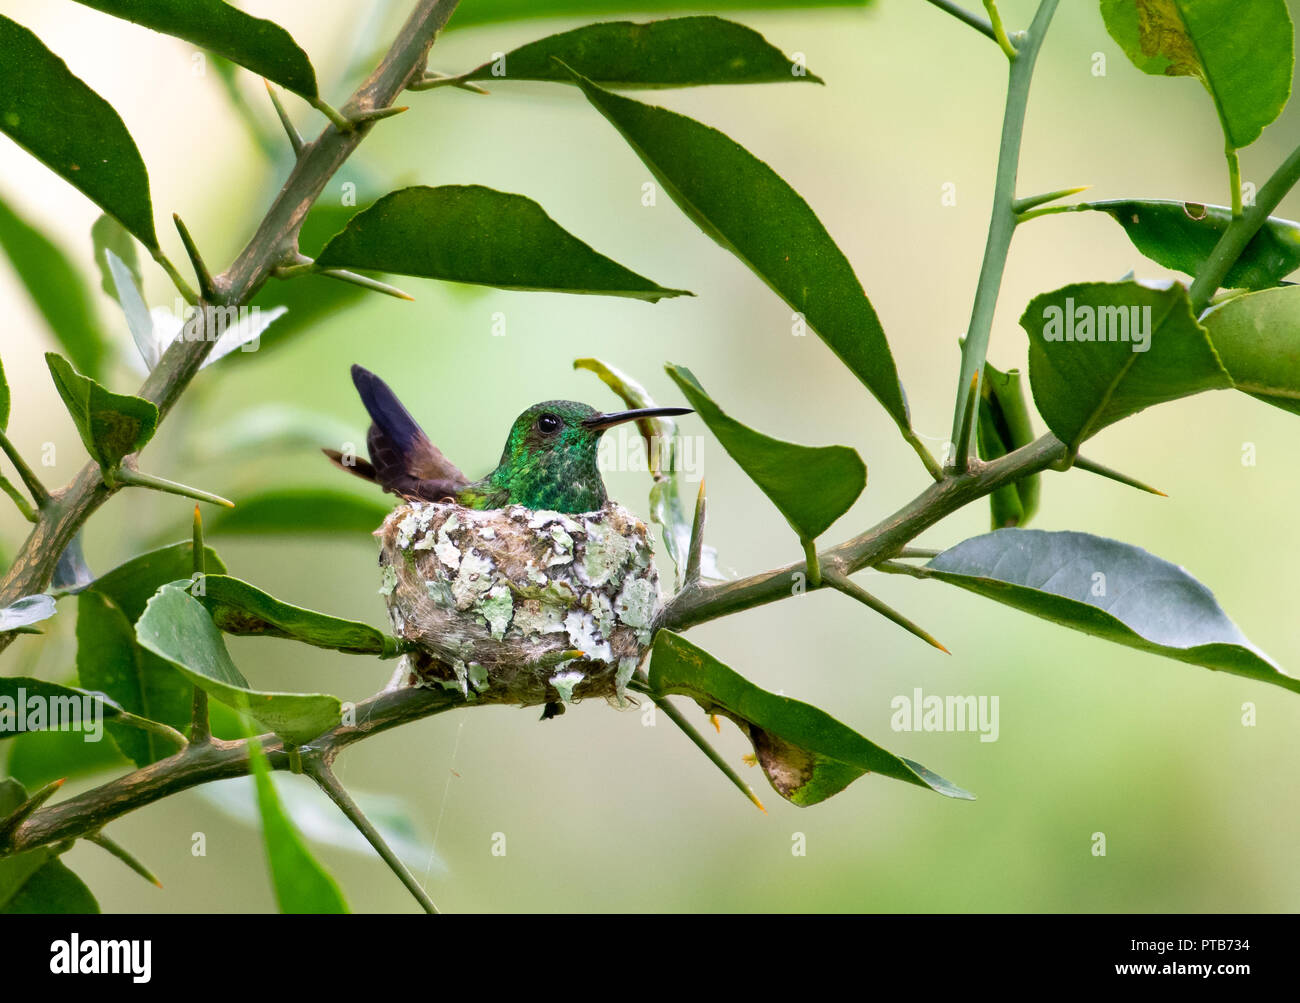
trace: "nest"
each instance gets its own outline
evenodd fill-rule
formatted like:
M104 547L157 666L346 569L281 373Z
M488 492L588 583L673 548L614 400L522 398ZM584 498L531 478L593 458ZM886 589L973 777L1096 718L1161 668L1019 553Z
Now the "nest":
M468 699L525 706L547 704L549 714L562 712L564 704L597 695L624 706L626 684L647 652L660 589L647 527L628 511L612 503L597 511L569 515L517 506L479 511L448 503L411 502L394 510L375 534L381 539L382 586L396 635L415 646L401 668L403 685L439 685L459 690Z

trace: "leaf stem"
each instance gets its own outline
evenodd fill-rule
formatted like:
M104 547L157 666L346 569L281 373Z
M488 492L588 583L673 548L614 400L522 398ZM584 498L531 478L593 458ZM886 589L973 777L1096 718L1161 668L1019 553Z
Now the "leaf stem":
M191 306L198 304L199 298L193 289L163 252L158 248L149 248L150 254L159 265L167 274L182 297Z
M1275 171L1258 193L1255 204L1231 222L1196 275L1189 292L1193 313L1198 316L1204 311L1230 269L1282 199L1300 180L1300 146L1298 146Z
M962 349L962 365L954 411L952 433L954 446L953 469L959 474L967 472L972 445L969 426L963 432L969 396L978 391L978 383L984 367L995 309L1012 237L1017 221L1013 206L1026 109L1034 67L1059 0L1041 0L1031 26L1022 36L1021 46L1011 61L990 224L970 324Z
M322 756L312 756L303 758L303 769L331 799L364 836L428 914L437 914L438 910L432 900L394 851L389 847L373 824L346 791Z
M1017 49L1008 37L998 8L996 0L982 0L989 17L995 39L1009 60L1014 61L1018 55Z
M927 470L936 481L941 481L945 475L942 465L936 460L928 448L921 440L918 434L912 428L899 426L904 438L921 459Z
M4 476L0 474L0 489L9 496L26 520L34 523L38 521L38 516L35 510L12 483Z
M814 589L820 587L822 583L822 573L816 549L816 540L801 540L805 555L805 562L807 578L809 587Z
M1225 147L1225 155L1228 167L1232 213L1233 220L1240 219L1243 213L1239 155L1237 150L1230 145Z
M3 431L0 431L0 448L8 457L38 508L44 508L50 501L49 493L34 472L26 463Z
M994 41L998 40L992 24L986 19L973 12L967 10L951 0L927 0L934 6L972 27Z

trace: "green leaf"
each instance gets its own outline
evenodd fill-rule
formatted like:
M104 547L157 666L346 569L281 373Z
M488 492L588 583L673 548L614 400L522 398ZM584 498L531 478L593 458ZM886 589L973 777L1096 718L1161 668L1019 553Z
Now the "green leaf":
M377 498L326 488L283 488L242 498L235 509L218 511L209 523L211 532L225 535L274 534L297 535L309 534L340 535L373 532L391 511L391 506Z
M23 597L0 609L0 633L27 627L55 615L56 608L54 598L46 594L36 594Z
M683 115L617 96L578 76L578 82L590 102L620 132L677 205L706 234L735 255L801 316L881 403L902 429L910 427L906 401L883 329L852 268L808 204L767 165L724 134Z
M267 692L252 689L231 660L216 626L205 608L179 582L165 586L151 599L136 626L137 638L144 647L176 666L184 675L214 698L249 715L287 742L301 745L340 723L341 705L339 699L328 695Z
M0 129L119 221L149 249L158 249L147 174L140 153L115 110L76 76L30 30L0 14Z
M230 634L286 638L319 647L355 654L368 654L389 657L397 654L397 640L364 623L338 618L281 602L242 580L224 575L206 574L204 578L202 595L195 590L194 596L206 609L219 629Z
M1053 433L1072 449L1103 428L1144 408L1211 389L1223 389L1232 386L1203 328L1194 320L1185 287L1175 283L1163 288L1131 281L1112 283L1082 283L1040 295L1031 301L1019 321L1029 335L1030 381L1037 409Z
M17 215L4 201L0 199L0 246L9 258L17 274L54 337L81 370L96 378L101 374L109 355L109 346L100 328L82 274L62 250L39 230Z
M979 456L986 460L996 459L1034 440L1032 422L1019 371L1012 369L1004 373L986 362L984 376L980 384L980 398L977 434ZM1037 511L1040 488L1040 474L1034 474L997 489L990 497L993 528L1024 526Z
M1273 684L1300 693L1300 680L1285 674L1241 633L1220 607L1211 592L1182 568L1134 546L1080 532L1005 529L967 540L939 554L918 572L1062 625L1117 643L1177 660Z
M521 195L505 193L477 185L417 186L394 191L350 219L343 231L332 238L315 261L322 267L372 270L503 288L623 296L652 301L687 294L684 290L666 289L605 257L558 225L536 202Z
M1246 5L1237 0L1101 0L1101 10L1108 31L1136 66L1145 73L1166 76L1194 76L1202 81L1214 102L1227 141L1232 148L1248 147L1281 112L1290 94L1293 59L1293 26L1284 0L1254 0Z
M348 913L349 909L335 880L312 855L282 804L276 790L266 758L257 740L252 738L249 744L249 754L255 780L268 864L280 912L289 914Z
M814 540L851 507L865 487L867 474L865 465L854 449L843 446L809 447L772 438L743 425L723 412L706 393L689 369L670 364L665 368L692 406L729 454L774 504L804 542Z
M134 628L149 600L162 585L190 577L194 563L192 539L140 554L97 579L78 597L78 678L83 686L106 692L133 714L162 722L183 733L189 730L194 687L168 662L137 644ZM174 745L156 735L131 728L110 726L110 734L126 755L140 767L175 753ZM204 564L210 573L223 574L227 568L213 549L204 547Z
M112 741L85 742L83 734L76 732L41 731L24 733L4 743L9 749L4 769L10 776L31 788L37 788L57 779L85 777L111 770L120 772L132 766Z
M697 646L665 629L656 634L649 674L650 685L658 694L680 694L695 700L709 714L719 714L733 720L753 743L757 760L777 793L798 806L808 806L829 798L866 773L873 772L932 790L948 797L974 799L972 795L919 764L886 751L812 705L760 689Z
M33 850L0 859L0 915L35 914L87 914L100 912L98 904L89 890L79 878L60 861L52 847L40 847ZM17 780L0 778L0 820L27 801L27 792Z
M123 708L105 694L28 677L0 677L0 740L40 732L61 725L85 744L95 744L90 737L83 737L84 728L67 728L69 724L97 720L109 720L118 716ZM42 709L40 719L34 719L31 712L36 705ZM57 720L51 721L52 714L58 714ZM19 712L25 704L27 711ZM95 728L88 730L92 736Z
M158 421L158 409L153 403L135 396L112 393L95 381L77 373L67 361L55 353L46 353L46 360L56 387L65 404L90 455L108 475L120 463L122 458L141 449L152 437Z
M2 361L0 361L0 432L6 431L10 414L11 400L10 390L5 375Z
M624 13L629 9L626 0L549 0L544 5L532 0L475 0L458 8L448 27L453 29L479 24L535 18L584 17ZM848 6L863 7L867 0L722 0L709 4L709 9L778 10L810 10ZM694 10L700 6L687 0L643 0L636 9L647 11Z
M283 28L271 21L252 16L221 0L77 0L82 4L185 40L218 54L306 98L317 97L317 83L314 70L306 54Z
M656 88L799 81L824 82L801 64L790 60L755 31L743 25L712 16L694 16L639 23L624 21L596 23L553 35L510 51L500 60L492 60L458 78L468 80L520 79L573 83L573 77L555 62L556 57L593 81L607 87Z
M77 604L77 674L82 687L104 692L121 706L137 716L161 722L183 732L189 724L193 698L193 687L168 664L144 651L136 642L133 625L121 609L104 595L92 588L79 594ZM141 767L173 755L177 750L175 744L152 732L110 723L107 731L125 756Z
M126 616L131 623L135 623L143 612L148 601L161 586L180 579L190 577L194 564L194 547L192 539L169 545L138 555L95 580L91 587L111 600ZM209 574L224 574L227 570L223 561L211 547L204 547L204 567Z
M1260 400L1295 414L1300 414L1300 286L1289 286L1236 296L1213 308L1203 315L1202 321L1217 352L1237 388Z
M1195 276L1208 258L1232 219L1232 211L1227 207L1167 200L1127 200L1102 201L1082 204L1080 208L1108 213L1122 226L1137 249L1145 256L1163 266ZM1269 217L1228 272L1221 284L1224 288L1261 289L1276 286L1286 276L1300 267L1300 224L1276 217Z
M120 302L117 287L108 263L107 252L111 251L126 268L137 290L143 288L143 277L135 243L131 236L117 220L106 214L100 216L91 227L91 234L94 257L100 276L101 287L108 296Z

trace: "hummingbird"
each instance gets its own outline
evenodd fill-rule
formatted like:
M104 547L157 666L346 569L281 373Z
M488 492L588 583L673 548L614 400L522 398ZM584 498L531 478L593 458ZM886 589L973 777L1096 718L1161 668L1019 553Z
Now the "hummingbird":
M472 509L494 509L517 504L529 508L571 513L592 511L603 507L608 499L597 461L597 447L604 431L619 424L645 418L690 414L692 409L680 407L654 407L604 413L577 401L553 400L535 404L518 416L512 425L497 467L484 478L472 482L436 447L387 384L373 373L356 364L351 367L352 380L372 421L366 438L370 462L329 449L321 450L337 466L407 500L452 501Z

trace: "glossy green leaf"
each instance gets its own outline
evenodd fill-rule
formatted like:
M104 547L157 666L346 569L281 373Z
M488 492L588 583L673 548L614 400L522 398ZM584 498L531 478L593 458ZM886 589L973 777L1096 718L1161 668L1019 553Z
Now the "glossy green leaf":
M771 168L721 132L682 115L615 95L580 77L577 81L590 102L624 137L672 199L702 231L740 259L802 318L876 397L901 427L910 428L906 401L883 329L852 267L808 204Z
M534 0L475 0L459 6L448 27L454 29L479 24L535 18L585 17L626 13L629 5L623 0L549 0L543 5ZM721 0L708 5L711 10L736 9L751 11L764 10L786 10L801 11L848 6L863 7L868 0ZM699 5L688 0L643 0L635 8L641 11L697 10Z
M119 221L147 247L157 248L147 173L140 154L116 111L67 68L66 64L25 27L0 14L0 129Z
M222 0L77 0L82 4L185 40L222 56L307 98L317 97L317 82L313 68L306 54L283 28L271 21L255 17Z
M325 488L283 488L241 498L237 508L218 512L209 522L210 531L224 535L239 534L323 535L335 536L374 532L392 510L392 505L373 495L368 496Z
M623 21L590 24L524 45L459 77L466 80L522 79L573 83L573 77L554 61L558 59L604 87L657 88L800 81L824 82L800 63L791 60L751 28L713 16L693 16L638 23Z
M96 720L108 721L118 716L123 708L105 694L28 677L4 677L0 678L0 740L50 730L74 732L83 744L96 744L93 740L84 736L83 731L93 735L97 730Z
M1004 373L986 362L984 376L980 384L980 398L977 434L978 455L985 460L996 459L1034 440L1032 422L1019 371L1012 369ZM1040 488L1040 474L1034 474L998 489L990 496L993 529L1025 525L1037 511Z
M265 756L255 738L250 741L249 752L256 789L268 864L280 912L288 914L336 914L350 912L337 883L313 856L281 802Z
M1082 208L1107 213L1122 226L1137 249L1145 256L1163 266L1195 276L1209 256L1231 220L1231 210L1227 207L1167 200L1139 200L1128 199L1085 203ZM1300 224L1276 217L1269 217L1228 272L1221 284L1225 288L1261 289L1276 286L1286 276L1300 267Z
M1019 321L1029 335L1029 377L1037 409L1054 434L1073 449L1105 427L1147 407L1211 389L1224 389L1232 386L1204 330L1193 318L1186 288L1176 283L1163 287L1128 281L1113 283L1082 283L1043 294L1032 300Z
M91 914L100 912L96 899L82 881L60 861L52 847L41 847L21 854L0 858L0 915L39 914ZM0 820L17 808L27 799L27 793L22 784L12 778L0 779Z
M967 540L943 552L918 571L925 577L935 578L1059 624L1118 643L1177 660L1274 684L1300 693L1300 680L1286 674L1245 636L1219 606L1212 593L1184 569L1135 546L1080 532L1005 529Z
M189 682L166 663L152 656L137 644L132 623L120 608L104 595L92 588L82 592L77 599L77 673L81 686L106 693L121 706L140 717L159 721L183 732L189 724L194 691ZM157 734L132 727L108 723L109 734L123 753L138 766L144 766L170 756L177 751L176 745Z
M24 628L53 616L56 610L55 602L52 596L45 594L36 594L23 597L0 609L0 633Z
M654 302L661 298L685 295L685 291L664 288L599 253L557 224L534 200L476 185L452 185L436 187L418 186L393 191L350 219L343 231L332 238L316 260L319 266L380 271L511 289L625 296Z
M1245 5L1238 0L1101 0L1101 11L1108 31L1134 64L1145 73L1166 76L1193 76L1201 80L1212 98L1229 145L1238 149L1253 143L1263 129L1279 116L1290 95L1293 60L1293 26L1284 0L1253 0Z
M55 353L46 353L46 360L56 387L91 457L107 472L116 467L124 457L141 449L152 437L158 421L158 409L153 403L138 397L113 393L98 383L76 372L67 361Z
M329 695L266 692L252 689L230 658L219 631L204 606L187 592L180 582L163 587L151 600L136 625L137 638L142 646L176 666L184 675L214 698L249 715L287 742L303 744L341 722L341 705L339 699Z
M281 602L242 580L228 576L208 574L204 576L202 594L193 594L206 609L219 629L229 634L285 638L320 647L356 654L367 654L387 657L397 654L397 640L364 623L338 618Z
M137 644L134 627L150 598L165 584L190 577L193 566L193 540L170 545L141 554L96 579L78 598L78 679L83 686L106 692L133 714L162 722L183 733L189 728L193 698L193 685L168 662ZM114 741L136 765L143 766L175 753L175 745L159 737L133 728L109 726ZM204 561L209 574L223 574L226 567L214 550L205 546Z
M850 508L865 487L867 474L865 465L854 449L842 446L809 447L772 438L743 425L723 412L706 393L689 369L669 364L665 369L698 414L730 455L772 502L804 541L814 540Z
M753 744L757 760L776 792L793 803L805 807L834 795L867 772L876 773L932 790L948 797L974 799L972 795L919 764L891 754L812 705L760 689L697 646L671 631L661 630L656 635L649 674L650 686L659 694L679 694L695 700L706 713L726 716L737 724Z
M99 326L83 276L64 251L0 199L0 245L52 334L80 370L95 379L101 375L109 353L108 344Z
M161 586L177 580L190 577L194 566L194 546L192 540L186 540L138 555L96 579L91 587L108 597L126 616L132 624L138 620L148 601ZM212 547L204 547L204 567L209 574L224 574L228 569Z
M104 292L115 300L119 299L117 287L108 265L107 252L111 251L126 268L138 290L143 288L143 276L134 240L121 224L111 216L103 214L92 225L91 234L94 257L100 276L100 285Z
M1295 414L1300 414L1300 286L1289 286L1246 294L1230 299L1208 311L1201 319L1218 354L1237 388L1261 400Z

